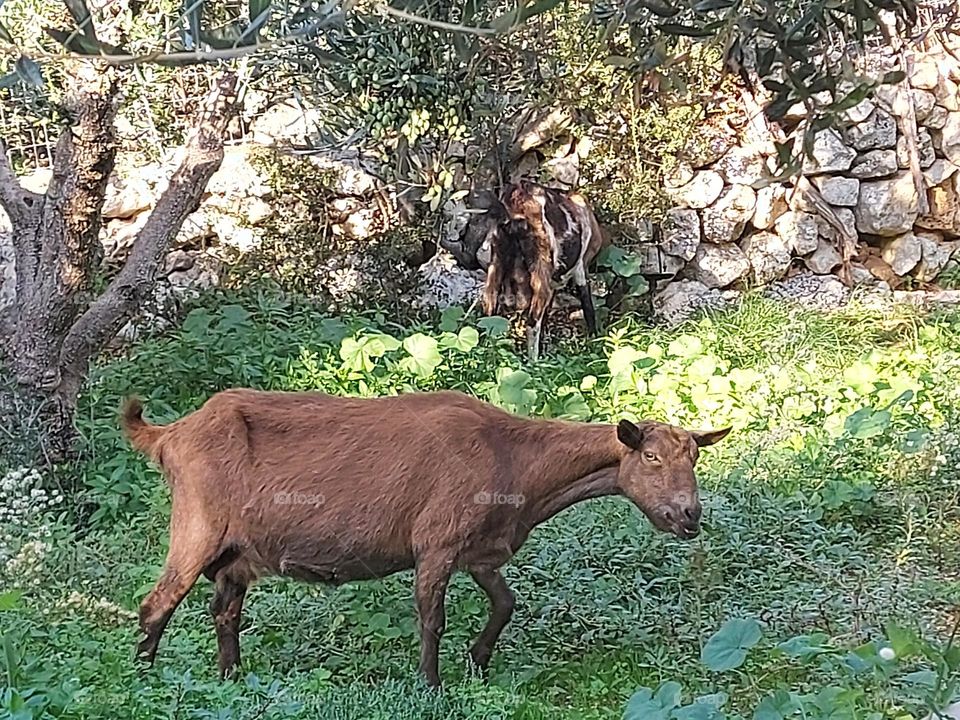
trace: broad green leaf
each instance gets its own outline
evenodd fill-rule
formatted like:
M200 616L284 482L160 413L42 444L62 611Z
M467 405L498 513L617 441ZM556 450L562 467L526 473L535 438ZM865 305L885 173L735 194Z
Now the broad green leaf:
M358 338L368 354L372 357L379 357L388 352L394 351L401 347L401 342L392 336L384 333L373 333Z
M403 347L410 356L401 361L401 366L422 378L429 377L443 360L439 353L437 340L421 333L417 333L403 340Z
M716 358L708 355L697 358L689 367L688 375L691 382L696 383L703 383L713 376L717 368Z
M461 352L467 353L474 349L479 343L479 333L475 328L467 326L462 328L456 336L456 340L452 347Z
M628 296L635 296L633 297L644 295L650 291L650 285L646 278L640 274L635 274L627 278Z
M642 261L638 254L625 251L616 256L611 256L611 260L610 265L614 272L624 278L629 278L641 272L642 265Z
M617 376L621 374L632 370L633 363L641 357L641 353L633 347L625 346L614 349L607 362L609 370L612 376Z
M389 615L382 612L372 614L366 624L368 630L373 631L383 631L391 625L391 620Z
M679 705L682 688L678 682L668 682L661 685L655 693L648 688L641 688L635 692L628 702L624 713L623 720L668 720L671 716L673 710Z
M564 398L563 407L563 417L567 419L583 421L589 420L592 414L582 394L575 389Z
M848 416L844 424L845 430L853 437L857 439L866 439L880 435L889 427L892 419L891 413L885 410L875 411L871 408L865 407Z
M219 312L221 319L218 323L217 330L232 329L248 326L251 315L244 307L234 304L222 306Z
M667 349L668 354L676 357L685 358L689 358L697 356L701 354L703 350L702 342L698 337L691 335L682 335L670 343Z
M700 696L691 704L677 708L671 716L672 720L726 720L727 716L721 709L728 699L726 693L716 693L716 694Z
M208 332L212 317L206 309L202 308L196 308L189 312L184 321L182 327L182 332L200 337L204 336Z
M831 650L826 644L828 640L828 635L821 633L808 635L802 635L794 637L777 645L777 649L789 656L795 658L808 659Z
M716 672L722 672L737 668L745 661L748 651L758 643L762 636L761 630L758 622L753 619L731 619L709 638L701 653L701 660L705 666Z
M439 326L441 330L448 332L456 332L465 313L462 307L456 306L451 306L444 309L441 313L441 318Z
M603 60L605 64L616 67L628 67L634 64L635 60L634 59L618 55L610 55Z
M14 41L8 30L6 28L1 22L0 24L0 40L10 44L14 44Z
M796 696L784 690L778 690L763 699L756 709L753 715L753 720L785 720L791 717L802 708Z
M477 325L488 333L492 337L504 336L509 330L509 323L506 318L499 316L490 316L481 318L477 321Z
M501 402L511 407L511 409L522 414L527 414L532 410L537 398L537 391L527 386L532 378L529 374L521 370L512 370L507 367L498 372L498 383L497 390Z
M898 659L905 659L916 653L920 646L920 638L914 630L902 626L894 622L888 622L885 627L886 634L892 648Z
M341 342L339 353L340 358L343 360L345 367L351 370L369 372L373 370L375 363L368 352L364 342L359 341L352 337L346 337Z

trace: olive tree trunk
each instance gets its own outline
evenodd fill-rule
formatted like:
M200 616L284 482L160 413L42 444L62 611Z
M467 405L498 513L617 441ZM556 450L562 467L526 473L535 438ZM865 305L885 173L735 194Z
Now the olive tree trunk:
M79 65L73 78L76 89L65 103L69 121L53 152L51 182L43 195L23 189L13 172L4 149L0 145L0 203L11 222L16 274L16 297L0 350L6 370L0 386L0 425L6 429L0 441L34 445L48 463L69 455L74 439L73 420L77 399L92 360L136 312L153 290L164 256L187 216L197 208L208 181L223 160L223 134L236 108L236 75L228 72L219 77L201 109L183 151L182 159L134 242L126 263L98 295L94 283L101 268L102 250L99 240L104 195L116 158L116 121L120 71L91 64Z

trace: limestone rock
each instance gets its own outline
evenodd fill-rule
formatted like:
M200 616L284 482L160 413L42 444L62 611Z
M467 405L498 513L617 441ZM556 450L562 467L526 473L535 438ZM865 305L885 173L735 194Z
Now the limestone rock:
M863 179L872 179L890 176L897 172L899 168L897 155L895 150L885 149L887 150L872 150L857 157L850 168L849 175L854 178Z
M923 175L926 185L930 187L941 184L953 175L957 171L958 167L949 161L942 158L937 158L928 168L924 170Z
M852 207L856 205L859 194L860 183L859 179L836 176L818 176L814 181L824 199L829 203L836 206Z
M930 132L925 128L920 128L917 138L918 144L919 163L922 170L928 168L936 161L936 153ZM907 144L906 137L901 135L897 140L896 149L898 161L898 166L902 169L909 168L909 154L907 148Z
M940 136L941 141L940 148L944 157L949 160L955 165L960 165L960 112L950 112L948 114Z
M842 261L842 257L831 242L821 239L816 250L803 260L809 270L817 274L824 275L833 271Z
M914 233L908 232L897 236L888 241L883 245L881 255L883 259L890 267L895 274L902 277L906 275L918 265L922 255L922 246L920 241Z
M690 266L693 278L709 288L723 288L735 282L745 276L750 270L750 262L739 247L734 244L721 245L710 243L701 243L697 250L696 255Z
M638 246L636 251L640 259L640 271L644 273L677 275L685 266L687 262L682 258L666 253L654 243L645 243Z
M937 185L928 188L927 193L929 212L916 220L916 224L922 228L948 231L960 235L960 199L956 190L957 174Z
M164 276L174 272L189 270L196 262L194 256L183 250L174 250L166 255L164 263Z
M563 157L551 159L543 164L543 168L547 176L553 179L566 189L574 188L578 184L580 175L580 156L576 153L572 153Z
M267 181L253 164L250 150L243 146L229 146L224 149L223 162L211 178L205 191L206 195L219 195L231 198L240 195L253 195L261 197L269 195L271 190Z
M253 197L245 200L242 205L241 210L242 218L250 225L258 225L270 218L273 214L273 207L264 200L258 197Z
M686 162L679 162L663 174L663 182L666 188L673 190L682 187L691 181L694 177L694 169Z
M652 303L654 316L657 320L670 327L681 324L703 310L722 310L729 302L727 297L730 293L724 293L695 280L685 279L670 284L654 294Z
M854 106L845 111L842 115L843 119L852 124L859 123L867 119L877 106L869 99L864 99Z
M925 90L917 89L912 89L910 94L914 105L915 116L918 123L923 123L930 115L936 104L936 99L933 93Z
M723 178L718 173L711 170L698 171L689 182L678 188L667 191L668 196L679 205L689 208L700 209L710 206L719 198L724 186Z
M699 128L693 135L684 150L683 156L693 169L699 169L716 162L726 155L735 144L736 138L729 128L717 123L709 123Z
M484 275L482 271L468 271L459 266L453 256L445 251L441 251L419 268L420 279L419 284L420 292L417 302L423 307L443 309L454 305L468 305L478 298L484 285Z
M943 107L939 105L935 105L925 119L923 123L924 126L930 129L942 129L944 126L947 120L949 112Z
M754 212L756 201L756 193L750 187L743 185L732 185L722 194L715 204L703 211L702 216L703 237L707 242L718 243L731 242L739 238L747 221L751 218Z
M149 185L140 178L131 178L121 181L111 182L107 188L101 214L104 219L126 219L150 208L154 202L154 195Z
M855 214L850 208L835 208L834 213L848 235L857 237L856 219ZM839 241L841 233L824 218L818 215L816 216L818 232L820 236L835 244Z
M839 133L834 128L828 128L815 133L811 157L804 156L803 167L804 174L816 174L823 173L844 172L850 168L857 154L855 150L845 144Z
M751 222L755 228L762 230L770 228L779 217L789 209L786 197L786 189L781 185L769 185L757 191L755 208Z
M934 90L935 96L939 105L943 106L946 110L954 112L960 111L960 85L955 81L946 76L940 75L937 86Z
M855 209L858 232L888 237L908 232L912 227L919 214L919 203L913 183L913 178L909 172L902 172L889 179L861 183L859 199Z
M746 148L737 146L732 148L714 164L713 169L721 174L728 184L750 185L763 178L766 173L766 166L765 159L762 155L751 148Z
M100 232L99 239L104 250L104 261L108 263L118 263L125 260L136 239L136 237L147 221L150 213L141 213L128 219L114 219L102 225Z
M945 241L944 236L938 233L918 232L916 236L922 249L920 262L916 265L914 274L917 279L924 282L929 282L935 279L950 260L954 253L958 243Z
M818 244L818 233L817 216L809 213L798 211L789 211L776 220L776 232L790 250L796 254L803 255L814 251Z
M831 275L819 275L808 272L801 272L791 277L772 283L764 294L775 299L790 301L806 306L824 310L829 310L844 306L849 300L850 292L839 279Z
M913 67L910 79L910 85L914 88L932 90L936 88L940 77L939 69L934 59L925 57L918 61Z
M846 140L854 148L860 151L875 149L882 149L894 147L897 136L895 119L891 114L880 108L876 108L872 114L865 120L847 129L846 134Z
M376 177L365 170L358 151L345 150L309 156L310 161L323 173L329 177L330 189L336 194L343 195L364 196L372 194L377 190L379 183Z
M674 208L668 210L663 224L661 245L664 252L688 261L693 259L701 240L700 216L696 210L685 208Z
M753 280L759 284L765 284L781 277L789 270L792 260L791 249L787 242L777 234L766 232L758 232L745 239L742 244L742 250L750 262Z

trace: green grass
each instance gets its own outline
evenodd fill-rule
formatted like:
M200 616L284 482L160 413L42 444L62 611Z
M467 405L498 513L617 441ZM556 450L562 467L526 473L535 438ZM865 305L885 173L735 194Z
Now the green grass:
M833 699L832 716L805 708L807 718L921 718L930 691L905 680L910 672L935 668L937 656L923 642L945 642L960 598L959 412L960 314L920 317L906 310L880 314L859 307L827 316L751 297L740 309L669 332L624 323L596 342L571 341L531 367L495 327L480 327L476 346L445 347L442 333L473 325L453 313L412 328L391 324L375 315L331 320L304 305L265 296L211 297L176 334L151 339L96 368L77 418L84 438L84 459L46 479L69 493L71 510L58 517L26 515L5 541L16 555L30 527L49 525L47 556L33 565L0 569L0 617L4 645L0 713L33 693L37 706L19 717L619 718L635 689L681 680L684 703L706 693L727 693L725 711L750 719L757 704L780 688L805 696L838 686L853 699ZM260 582L248 596L241 642L247 680L221 684L216 680L214 631L207 612L210 584L202 580L174 616L153 670L134 663L135 621L107 608L66 602L72 591L133 611L155 580L165 553L169 499L159 474L125 446L115 425L119 397L135 391L146 397L149 416L166 422L196 407L215 390L236 385L370 395L453 386L496 401L514 411L599 421L630 415L670 420L697 429L732 423L737 431L703 456L699 470L706 508L705 533L691 544L657 534L626 500L609 498L576 506L540 527L504 571L520 602L500 643L487 682L469 675L464 652L486 617L486 602L467 577L454 578L440 660L446 691L431 693L415 677L418 646L409 573L336 589L277 580ZM739 669L713 673L699 659L707 638L731 617L758 619L764 635ZM830 649L809 662L777 650L778 642L822 632ZM886 666L875 658L899 627L917 633L916 648ZM442 339L439 345L366 340L375 330L403 339L416 332Z

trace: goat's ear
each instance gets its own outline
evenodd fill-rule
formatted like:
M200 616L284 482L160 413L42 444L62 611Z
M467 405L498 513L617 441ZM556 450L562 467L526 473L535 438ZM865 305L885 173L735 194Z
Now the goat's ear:
M693 432L692 435L698 447L703 447L712 445L721 440L732 430L732 426L724 429L702 433Z
M627 420L623 419L618 424L617 429L617 433L619 441L628 447L638 450L642 447L644 436L643 430L635 424Z

